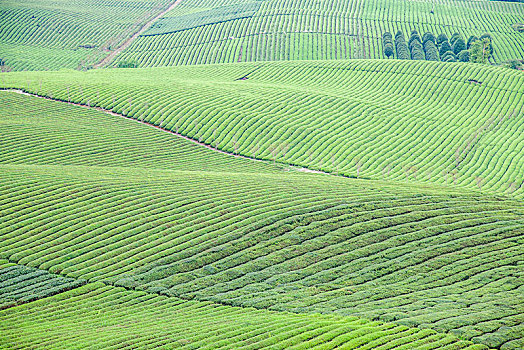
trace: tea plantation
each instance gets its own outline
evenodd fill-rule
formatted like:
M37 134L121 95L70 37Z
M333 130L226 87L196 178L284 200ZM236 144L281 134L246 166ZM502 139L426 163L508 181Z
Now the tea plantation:
M408 34L412 31L452 34L458 32L467 38L471 35L479 36L488 31L496 43L493 62L501 62L511 59L524 59L524 34L513 29L512 24L524 23L524 4L520 3L483 0L473 1L347 0L252 0L248 1L228 0L221 1L185 0L137 40L123 54L118 56L113 65L124 60L134 60L142 67L200 64L287 60L307 60L385 58L382 45L382 33L402 31Z
M4 76L0 86L20 89L61 100L102 107L189 137L228 152L350 176L399 181L435 183L508 195L521 199L524 194L524 135L521 131L524 124L524 75L517 71L474 64L413 61L360 60L356 61L304 62L282 62L259 64L239 64L149 69L100 70L83 73L73 71L11 74Z
M129 1L107 0L33 0L29 1L3 0L0 4L0 64L3 70L54 70L66 67L84 69L104 58L108 52L118 47L147 21L168 7L170 0L137 0Z
M303 173L279 165L243 159L217 152L134 121L75 106L2 91L0 99L4 151L0 159L3 178L0 194L2 213L0 258L81 281L95 282L87 296L76 297L76 291L56 297L78 314L79 299L89 305L100 304L98 292L112 305L129 300L146 315L162 313L140 299L159 298L168 304L193 299L203 301L238 307L298 313L291 317L255 312L259 316L272 315L283 323L318 312L358 318L367 330L353 334L350 320L327 318L320 323L307 321L305 325L312 333L285 333L276 338L287 347L295 344L309 349L308 340L330 349L359 335L358 345L377 340L386 348L389 340L409 335L409 349L425 343L455 346L470 346L464 340L494 347L517 348L521 344L522 290L522 238L524 227L524 205L518 201L445 187L364 180ZM33 321L9 334L27 346L37 339L43 322L72 324L63 315L47 311L54 303L44 302L41 309L26 309ZM107 338L120 346L125 332L112 335L117 318L109 313L106 321L86 315L74 319L108 329ZM136 342L160 341L154 327L146 326L155 341L143 334ZM199 333L200 326L186 342L200 344L206 333ZM67 347L69 341L58 333L56 346ZM135 294L103 284L145 291ZM5 311L6 318L16 317L17 308ZM91 329L81 341L93 341ZM238 338L223 338L225 347Z
M0 2L0 349L199 349L524 350L524 71L524 4L520 1L460 0L125 0L8 0Z

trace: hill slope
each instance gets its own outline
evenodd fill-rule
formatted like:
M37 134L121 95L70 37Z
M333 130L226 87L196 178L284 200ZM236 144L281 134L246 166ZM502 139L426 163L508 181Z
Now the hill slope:
M0 312L0 346L12 349L43 347L50 349L90 348L119 349L152 349L170 349L174 348L195 349L229 349L233 348L254 349L270 348L275 349L369 349L379 347L383 349L430 349L440 345L455 349L480 350L486 348L460 340L452 336L424 330L354 318L323 315L303 315L224 306L207 302L189 301L141 292L127 291L122 288L106 286L101 283L93 283L65 293Z
M56 70L60 68L86 68L107 56L108 52L115 49L149 20L169 6L170 0L136 0L128 1L106 0L74 0L39 0L23 1L5 0L0 3L0 16L2 25L0 29L0 58L5 69L20 70Z
M228 152L352 176L380 179L447 184L507 194L521 199L524 194L524 137L521 131L524 121L524 75L517 71L472 64L407 61L358 60L323 62L280 62L261 64L243 64L127 70L105 70L83 73L70 71L42 73L12 73L2 76L4 88L20 88L30 92L63 100L103 107L181 134Z
M328 312L453 332L462 339L515 350L522 342L522 248L524 206L521 202L437 186L420 186L284 171L280 167L221 154L133 121L69 105L1 91L0 100L1 135L9 135L4 148L18 152L2 154L0 167L3 177L0 193L0 259L94 282L98 281L184 299L208 300L224 304L305 313ZM56 125L67 125L62 134L55 134ZM39 130L29 139L28 130Z
M382 36L387 31L394 33L401 30L407 38L414 29L422 33L429 31L436 36L445 32L449 37L457 31L467 38L472 35L479 36L486 32L491 34L495 43L494 61L501 62L510 59L524 59L524 33L519 33L512 28L513 24L524 23L524 4L484 0L476 1L453 0L449 1L369 0L322 0L318 1L302 0L230 0L220 1L184 0L177 8L156 23L115 60L114 64L124 60L136 60L141 67L285 60L302 60L384 58Z

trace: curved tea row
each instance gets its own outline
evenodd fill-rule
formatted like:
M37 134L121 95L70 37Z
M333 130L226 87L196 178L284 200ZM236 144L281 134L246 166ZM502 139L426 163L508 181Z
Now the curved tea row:
M445 184L501 193L521 198L524 193L524 140L521 131L524 121L524 77L520 72L471 64L410 61L359 60L324 62L291 62L163 68L144 70L103 70L83 74L70 71L52 73L6 74L2 85L7 88L19 88L52 98L106 108L125 115L181 134L228 152L356 177Z
M157 349L161 348L206 349L339 349L419 349L442 348L476 350L488 348L460 340L453 336L426 330L370 321L353 317L340 317L324 315L306 315L272 312L266 310L244 309L219 305L207 302L189 301L106 286L101 283L93 283L65 293L8 310L0 312L0 346L15 349L42 347L53 349L87 348L94 347L108 349Z
M524 22L524 5L519 3L484 1L446 1L430 2L401 0L345 1L278 0L240 3L235 0L216 2L196 0L185 0L174 11L155 23L163 29L154 29L140 37L124 52L115 59L113 66L123 61L136 61L140 67L288 60L307 60L384 58L381 35L387 31L394 33L400 30L409 33L413 30L446 33L449 37L455 32L460 32L466 37L486 32L490 33L497 44L494 55L495 62L524 58L523 34L514 30L510 25ZM244 10L246 6L252 4L259 8L252 13ZM238 13L237 18L230 13Z
M518 349L522 341L520 320L524 312L519 301L523 286L521 268L524 206L521 202L435 186L423 186L279 171L275 167L217 153L133 121L61 103L2 92L8 102L1 108L17 108L2 114L2 134L11 134L6 148L17 151L13 164L5 154L0 167L3 175L0 187L0 258L71 277L107 283L187 299L207 300L229 305L308 313L323 312L363 316L372 319L457 333L461 338L495 347ZM181 155L165 163L154 156L163 154L154 145L164 137L173 137L172 143L161 147ZM130 137L111 140L107 126L116 125ZM36 144L31 146L26 133L27 125L34 125ZM60 137L52 137L55 124L64 125L70 122ZM193 157L208 166L204 170L188 159ZM114 155L107 151L112 142L115 146ZM78 151L77 142L82 142L84 151ZM149 159L158 160L159 169Z

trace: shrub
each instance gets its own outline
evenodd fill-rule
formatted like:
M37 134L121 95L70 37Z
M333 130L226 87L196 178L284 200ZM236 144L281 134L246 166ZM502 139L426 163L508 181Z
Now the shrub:
M137 68L138 66L138 62L134 60L123 60L125 61L120 61L117 66L117 68Z
M471 36L468 38L467 45L467 49L469 50L473 42L477 41L478 39L479 41L479 38L475 36Z
M452 48L449 42L448 41L444 41L439 47L439 54L441 58L447 51L452 51Z
M463 62L469 62L470 58L470 52L467 50L463 50L459 52L458 57L458 61Z
M440 46L443 42L448 41L448 36L447 38L446 34L442 33L437 37L437 45Z
M438 50L434 42L430 40L429 40L424 43L425 56L426 60L431 61L439 61L439 55Z
M524 60L518 60L514 59L516 60L511 60L505 63L505 65L507 68L519 70L523 70L524 68Z
M454 43L452 46L453 52L457 55L462 51L467 49L465 41L461 38L458 38Z

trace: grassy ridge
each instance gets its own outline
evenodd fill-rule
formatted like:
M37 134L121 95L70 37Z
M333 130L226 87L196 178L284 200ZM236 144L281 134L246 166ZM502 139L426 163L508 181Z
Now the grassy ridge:
M462 339L515 349L521 344L522 290L522 272L520 268L524 210L523 203L435 186L418 186L280 171L275 167L195 148L185 140L175 139L159 148L148 140L172 136L128 120L64 104L3 92L1 134L11 136L5 143L6 150L18 150L11 159L8 152L2 156L0 195L0 258L72 277L109 283L187 299L207 300L234 305L312 313L320 311L352 315L457 333ZM39 124L38 147L29 143L27 130ZM161 148L181 154L164 163L158 158ZM57 125L69 125L59 137L50 136ZM193 158L208 166L202 168L186 160ZM105 142L115 145L115 151L104 150ZM107 137L113 125L116 140ZM118 138L122 131L132 137ZM43 152L47 143L53 149ZM77 149L80 141L84 151Z
M107 0L102 1L96 0L82 1L44 0L18 1L9 0L0 2L0 16L2 20L2 27L0 31L0 58L10 70L55 70L61 68L87 67L99 61L107 55L109 50L114 50L151 18L169 5L171 1L165 0L146 1L142 0L125 1Z
M236 7L240 9L252 0L240 1L236 0L220 1L185 0L163 19L157 22L158 26L175 22L178 32L151 36L142 36L115 60L114 65L123 60L136 60L142 67L285 60L303 60L385 58L382 46L382 34L387 31L394 33L401 29L408 37L413 29L422 33L429 31L437 34L444 33L449 36L458 31L466 37L473 35L479 36L485 32L491 33L496 44L493 60L500 62L510 59L524 59L523 34L512 29L511 24L524 23L524 4L507 2L481 1L467 1L351 0L324 0L320 1L300 0L276 0L259 2L261 6L254 15L232 20L225 9ZM222 12L223 16L214 18L214 23L202 23L198 26L190 25L190 18ZM157 29L150 34L162 34Z
M103 107L184 135L229 152L352 176L363 176L369 178L446 184L507 194L521 199L524 194L524 179L523 134L519 132L524 122L524 94L520 88L524 83L524 76L520 72L471 64L409 61L358 60L352 61L250 64L165 68L142 70L104 70L83 74L70 71L51 73L16 73L3 76L2 87L21 88L30 92L59 99Z
M56 296L0 312L0 346L15 349L44 346L48 349L96 348L113 349L181 348L188 349L229 349L233 348L254 349L268 348L275 349L375 349L457 349L480 350L486 347L459 340L452 336L424 330L354 318L323 315L302 315L222 306L206 302L188 301L106 286L100 283L93 283Z

